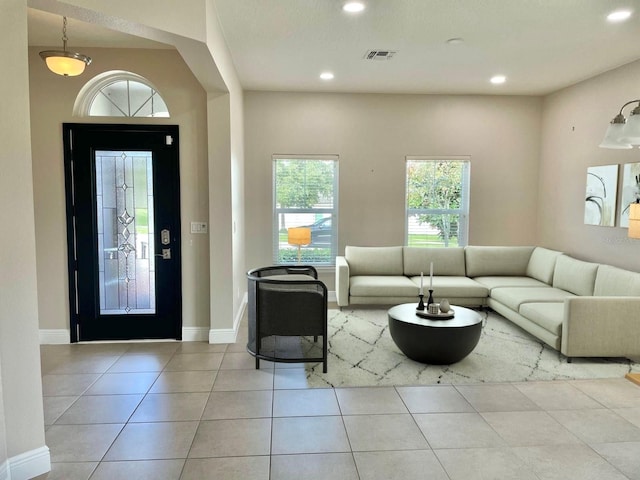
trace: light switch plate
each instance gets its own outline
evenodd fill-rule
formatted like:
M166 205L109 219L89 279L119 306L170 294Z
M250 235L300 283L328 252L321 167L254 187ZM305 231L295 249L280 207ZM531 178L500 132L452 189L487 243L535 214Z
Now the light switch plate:
M208 233L208 224L205 222L191 222L191 233L195 233L204 234Z

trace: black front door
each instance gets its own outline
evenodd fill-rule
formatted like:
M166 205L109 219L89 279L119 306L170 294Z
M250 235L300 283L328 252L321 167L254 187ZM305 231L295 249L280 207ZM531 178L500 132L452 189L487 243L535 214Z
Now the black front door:
M146 125L63 124L66 188L71 320L71 341L138 339L181 338L181 272L178 126Z

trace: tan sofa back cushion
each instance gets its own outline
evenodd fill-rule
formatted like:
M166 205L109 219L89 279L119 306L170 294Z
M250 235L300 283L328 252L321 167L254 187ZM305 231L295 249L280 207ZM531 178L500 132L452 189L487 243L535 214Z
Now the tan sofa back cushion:
M368 247L346 246L345 251L345 258L349 265L350 276L367 275L403 275L403 246L391 247Z
M531 255L535 247L529 246L465 246L466 272L468 277L489 276L525 276Z
M556 263L553 280L553 287L561 289L582 296L592 296L594 292L594 286L599 264L587 262L575 259L566 255L562 255L557 258Z
M423 272L425 276L429 276L431 262L433 262L434 275L447 276L465 276L465 256L463 247L432 248L410 247L404 247L404 275L411 276L416 276Z
M595 282L594 293L595 296L640 296L640 273L633 272L607 265L600 265L598 269Z
M564 253L540 247L536 247L532 253L527 268L527 276L531 277L550 285L552 284L555 268L557 258Z

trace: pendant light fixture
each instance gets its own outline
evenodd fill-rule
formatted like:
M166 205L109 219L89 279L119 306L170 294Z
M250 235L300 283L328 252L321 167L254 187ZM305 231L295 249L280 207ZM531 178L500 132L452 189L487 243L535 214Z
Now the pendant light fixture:
M54 73L64 76L76 76L84 72L85 67L91 63L92 59L82 54L67 51L67 36L66 32L67 24L67 18L63 16L63 50L50 50L40 52L40 56L46 63L48 68Z
M636 99L625 103L620 109L620 112L612 119L606 132L605 137L599 146L602 148L617 149L630 149L634 146L640 145L640 99ZM639 103L631 112L627 120L623 114L623 109L629 105Z

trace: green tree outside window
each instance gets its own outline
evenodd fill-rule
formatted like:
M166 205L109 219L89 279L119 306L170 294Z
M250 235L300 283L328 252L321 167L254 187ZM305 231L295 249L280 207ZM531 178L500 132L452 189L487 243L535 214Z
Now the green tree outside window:
M421 227L421 231L434 233L424 233L421 238L416 228L412 228L408 225L408 244L430 246L457 246L461 244L460 231L466 232L466 211L465 200L467 195L468 182L465 178L468 173L468 161L460 160L407 160L407 208L408 224L410 219ZM438 238L429 241L429 234Z

